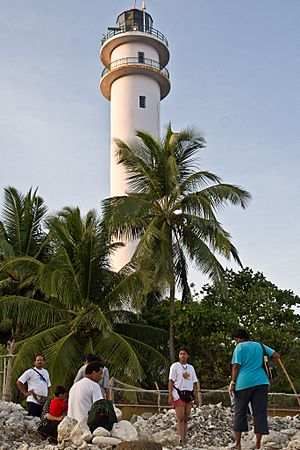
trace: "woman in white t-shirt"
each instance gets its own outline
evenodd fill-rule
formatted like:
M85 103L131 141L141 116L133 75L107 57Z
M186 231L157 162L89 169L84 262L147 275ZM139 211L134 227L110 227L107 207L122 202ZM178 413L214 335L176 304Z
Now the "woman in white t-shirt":
M190 391L194 393L194 402L195 406L199 406L199 399L197 387L198 380L193 366L187 363L189 352L186 346L179 349L179 362L173 363L170 368L168 385L169 389L169 404L175 408L176 416L176 427L181 443L186 443L187 427L187 423L193 403L193 399L186 401L181 399L178 391Z

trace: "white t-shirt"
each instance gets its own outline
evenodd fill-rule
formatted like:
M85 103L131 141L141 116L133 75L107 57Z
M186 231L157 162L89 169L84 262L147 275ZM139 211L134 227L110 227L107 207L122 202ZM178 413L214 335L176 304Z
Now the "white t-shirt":
M98 383L86 377L73 384L69 392L68 407L68 416L77 420L77 421L84 420L86 423L88 418L88 413L91 407L94 402L103 398L100 387Z
M195 371L192 365L188 364L183 364L176 362L171 365L169 375L169 379L173 380L175 386L180 390L186 390L193 391L193 384L198 381ZM180 398L177 389L173 388L172 394L174 401L178 400Z
M48 395L48 389L51 385L49 374L47 370L43 368L41 369L34 368L30 368L23 373L17 380L23 383L23 384L27 383L27 390L33 390L36 394L46 396ZM40 403L31 395L27 397L27 402L32 402L38 404ZM45 382L40 375L42 375L46 381Z

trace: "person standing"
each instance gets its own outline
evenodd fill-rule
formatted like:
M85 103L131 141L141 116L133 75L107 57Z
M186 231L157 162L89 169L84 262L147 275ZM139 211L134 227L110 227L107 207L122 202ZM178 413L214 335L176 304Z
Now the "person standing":
M88 413L92 405L95 401L103 399L101 389L99 383L103 374L103 365L97 360L86 365L84 378L74 383L69 392L68 411L67 415L72 418L76 419L78 422L83 420L87 423Z
M103 374L102 378L99 383L102 393L104 399L110 400L112 399L112 395L111 390L109 379L109 372L107 368L108 367L103 366ZM97 361L101 362L98 356L93 354L88 354L84 356L83 361L83 365L78 371L76 376L74 380L74 384L75 383L85 377L85 373L86 365L90 363L90 362Z
M29 415L34 416L41 417L43 406L38 400L38 396L49 397L51 384L49 375L48 371L44 369L44 365L45 361L43 355L39 355L35 357L34 363L34 367L27 370L18 378L17 382L17 386L19 390L27 399L28 411ZM27 390L25 385L27 384Z
M193 403L192 397L187 401L181 400L179 391L190 391L192 396L194 397L194 402L196 406L199 406L199 399L197 390L198 380L193 366L187 363L189 355L188 347L182 347L179 351L179 362L176 362L171 365L169 375L169 381L168 385L169 389L169 404L175 408L176 416L176 426L179 437L182 444L186 443L187 431L187 423Z
M249 402L251 403L254 426L254 432L256 436L256 449L260 449L262 435L269 433L268 427L267 414L269 380L263 366L263 349L262 344L258 342L250 341L250 335L243 329L237 329L232 335L232 339L235 341L236 345L232 358L232 377L229 389L230 395L234 395L234 428L236 440L235 447L239 450L241 449L241 438L242 432L248 431L247 411ZM280 355L270 347L263 345L267 354L274 362L280 359Z

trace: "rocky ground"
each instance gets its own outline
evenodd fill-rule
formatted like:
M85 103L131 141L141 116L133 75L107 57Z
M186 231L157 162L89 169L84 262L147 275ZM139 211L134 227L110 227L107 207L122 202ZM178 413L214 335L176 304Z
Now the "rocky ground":
M92 435L84 422L77 423L72 419L66 417L59 427L59 444L55 446L39 436L37 430L39 419L28 416L26 411L19 405L0 401L0 450L81 450L85 449L90 450L110 449L119 442L133 440L141 440L157 442L162 444L164 450L173 450L177 449L190 450L214 449L219 450L230 447L233 443L232 422L232 414L228 408L224 408L220 405L206 405L193 411L189 423L188 444L180 447L175 427L175 415L173 410L151 416L147 414L132 417L131 423L123 420L116 424L111 433L99 428ZM263 450L300 450L300 415L293 417L269 417L270 434L263 437ZM242 449L249 450L254 448L254 434L250 426L250 431L243 435Z

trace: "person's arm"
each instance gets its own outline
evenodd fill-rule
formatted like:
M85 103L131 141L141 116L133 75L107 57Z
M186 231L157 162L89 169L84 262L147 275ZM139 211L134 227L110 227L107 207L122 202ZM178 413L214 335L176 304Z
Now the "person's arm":
M32 390L26 390L25 386L21 381L17 380L17 386L20 392L26 397L27 397L33 394L35 392Z
M107 400L111 400L112 399L112 395L109 378L109 372L107 368L105 367L103 371L103 377L100 381L99 383L103 388L105 392L105 395Z
M280 359L280 355L279 353L275 351L272 355L271 357L272 361L276 362Z
M240 370L240 364L234 363L232 367L232 378L229 387L229 392L232 396L233 394L235 389L235 385L239 370Z
M54 416L49 413L48 412L45 416L46 419L50 421L59 421L63 420L64 416L64 415L57 417L58 416Z
M111 388L105 388L105 393L107 401L108 400L112 400L112 393Z
M75 383L83 378L84 378L85 374L85 371L86 365L85 365L81 367L78 371L76 376L74 380L74 384Z
M198 381L197 381L193 383L194 399L194 403L197 408L199 406L199 402L200 402L199 396Z
M171 379L169 379L168 384L168 392L169 390L168 397L168 401L171 406L173 401L173 397L172 393L174 385L174 381Z

